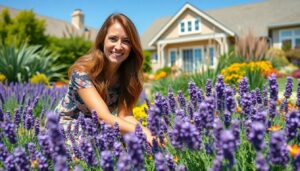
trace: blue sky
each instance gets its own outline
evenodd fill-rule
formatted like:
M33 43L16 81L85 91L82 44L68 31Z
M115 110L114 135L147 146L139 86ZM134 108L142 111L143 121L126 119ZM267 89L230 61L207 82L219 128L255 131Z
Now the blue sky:
M115 12L120 12L125 14L133 20L140 34L143 34L146 29L158 18L164 16L172 16L187 2L202 10L206 10L222 8L230 6L253 3L265 1L263 0L0 0L0 5L11 7L21 10L26 9L31 9L39 15L48 16L70 22L71 20L71 14L73 10L78 8L82 10L85 15L85 25L98 29L109 14Z

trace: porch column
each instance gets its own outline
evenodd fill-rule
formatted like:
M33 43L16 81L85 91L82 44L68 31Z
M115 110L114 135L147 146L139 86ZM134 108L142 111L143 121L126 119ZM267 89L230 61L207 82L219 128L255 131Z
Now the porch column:
M163 43L165 44L158 42L158 50L160 59L159 62L160 60L160 65L159 65L161 68L165 66L165 60L164 49L166 45L167 44Z

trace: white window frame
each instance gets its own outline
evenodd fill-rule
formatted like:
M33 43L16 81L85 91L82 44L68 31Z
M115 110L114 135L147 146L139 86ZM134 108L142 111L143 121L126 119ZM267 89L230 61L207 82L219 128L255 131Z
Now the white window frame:
M197 72L198 70L196 68L197 66L195 62L194 61L196 61L195 52L196 49L201 49L202 61L200 62L202 62L199 66L199 67L204 64L205 64L205 57L204 46L190 46L188 47L184 47L179 49L180 53L179 55L180 57L180 63L182 68L184 67L183 64L183 50L188 50L192 49L193 50L193 71L191 72ZM199 69L200 71L200 68Z
M201 18L195 18L191 19L185 19L180 21L178 25L178 34L181 35L185 35L189 34L200 33L202 29L202 25ZM195 23L197 19L199 22L199 30L196 30L195 27ZM181 23L184 23L184 32L181 31ZM187 30L189 29L188 23L191 22L191 31Z
M178 57L177 53L177 49L173 48L171 48L170 50L169 48L168 59L168 66L171 67L172 67L171 62L171 52L175 52L175 60L174 65L177 65L177 59L178 59L177 55Z
M210 48L211 48L215 49L212 51L214 52L213 61L212 60L213 64L212 66L210 62L208 65L209 66L213 68L216 66L216 47L212 45L208 46L206 48L206 53L209 59L209 63L211 58L210 57Z
M285 29L279 30L279 41L282 48L282 42L285 40L291 40L292 44L291 43L291 48L295 48L296 44L296 39L300 39L300 35L297 35L295 34L296 30L300 30L300 28L294 28L290 29ZM285 31L291 31L292 33L292 35L290 36L282 36L282 32L284 32Z

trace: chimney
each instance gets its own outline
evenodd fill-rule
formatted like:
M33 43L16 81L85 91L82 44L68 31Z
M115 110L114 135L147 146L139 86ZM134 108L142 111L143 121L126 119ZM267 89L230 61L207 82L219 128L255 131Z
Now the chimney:
M84 28L84 13L80 10L82 9L75 9L72 14L72 18L71 22L74 27L79 30L85 29Z

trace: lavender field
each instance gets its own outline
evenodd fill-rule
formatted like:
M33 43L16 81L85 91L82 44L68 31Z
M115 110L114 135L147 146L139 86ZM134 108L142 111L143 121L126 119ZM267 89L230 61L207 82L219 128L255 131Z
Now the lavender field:
M193 170L197 171L208 170L216 171L221 170L257 170L261 171L276 170L300 170L300 136L299 132L300 124L300 81L298 81L298 90L292 90L293 84L292 78L288 77L283 97L278 97L278 86L275 75L272 75L263 90L250 90L247 78L242 79L237 88L230 87L225 84L221 75L214 86L209 79L204 90L199 89L196 84L191 81L188 86L189 97L185 97L181 91L173 92L171 87L166 98L157 91L153 102L147 101L147 126L151 131L153 135L157 137L152 146L148 144L140 126L137 126L134 133L121 135L118 125L111 126L98 121L97 115L94 111L89 119L80 114L74 126L69 125L65 128L59 125L59 115L53 111L58 102L67 91L66 87L56 88L39 85L19 83L14 84L0 83L0 170L66 170L101 170L108 171L117 170L121 171L138 170L156 170L160 171L175 170L181 171L188 170ZM296 93L297 100L290 100L292 93Z

